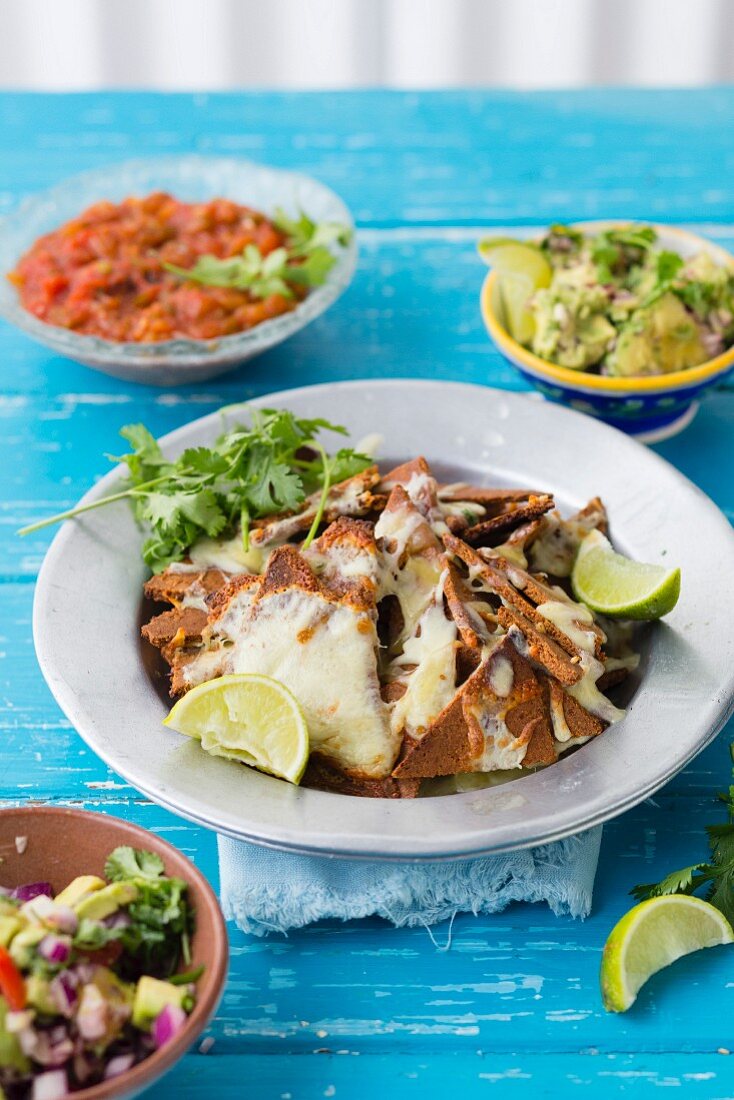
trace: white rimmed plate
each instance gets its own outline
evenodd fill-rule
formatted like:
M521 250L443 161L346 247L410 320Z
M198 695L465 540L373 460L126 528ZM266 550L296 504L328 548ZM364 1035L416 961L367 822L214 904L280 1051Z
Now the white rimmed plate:
M623 721L554 766L506 785L447 797L400 801L363 799L303 789L206 755L199 746L160 725L168 709L144 665L139 633L142 586L147 574L139 553L143 536L124 501L65 524L51 545L39 576L34 607L34 638L43 673L60 706L92 749L135 787L174 812L227 835L283 849L330 855L410 859L458 857L530 846L569 835L614 816L650 795L714 738L734 706L734 621L721 593L719 564L734 560L734 532L714 504L667 463L620 432L564 408L488 388L452 383L396 380L329 384L272 394L254 404L289 408L303 416L324 416L348 427L354 440L377 431L384 439L381 457L388 464L423 452L442 478L525 485L554 492L562 510L576 509L597 493L606 501L617 548L642 560L682 566L682 596L674 612L650 632L641 683ZM171 433L162 442L167 453L210 442L222 430L222 414L213 414ZM119 488L119 468L98 483L84 499L90 502Z

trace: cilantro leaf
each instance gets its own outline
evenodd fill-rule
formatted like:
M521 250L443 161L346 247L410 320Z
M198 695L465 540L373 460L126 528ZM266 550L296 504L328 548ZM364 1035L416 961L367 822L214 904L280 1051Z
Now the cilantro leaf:
M684 265L682 257L677 253L663 249L657 256L657 278L659 283L668 283L672 281Z
M710 867L704 863L699 863L668 874L659 883L639 885L632 888L630 892L639 902L650 898L673 894L691 894L710 878Z
M110 853L105 864L104 871L105 878L111 882L140 877L155 880L165 875L165 870L163 862L159 855L150 851L134 849L130 846L119 846Z
M166 876L163 862L157 854L122 845L110 853L105 865L105 876L111 881L130 881L137 887L137 897L126 907L130 923L109 927L94 921L81 921L75 939L75 944L92 951L113 939L118 939L124 949L117 966L125 978L134 979L145 973L165 978L174 972L182 959L188 964L190 960L189 941L193 928L193 913L187 899L187 884L179 878Z
M731 924L734 919L734 785L731 785L727 794L721 796L727 805L730 821L706 827L710 850L710 861L695 864L669 874L657 884L648 884L635 886L630 892L638 901L669 894L693 894L708 883L707 900L721 911ZM730 749L734 762L734 743Z
M262 453L251 456L250 486L248 494L253 513L257 515L264 515L296 509L304 497L301 477L286 464L277 460L272 454Z
M254 243L247 244L240 255L224 258L208 254L199 257L193 267L185 269L173 264L163 264L166 270L180 279L205 285L230 288L246 291L254 298L264 299L277 294L289 299L294 298L294 288L309 289L323 284L336 259L332 249L334 245L346 246L352 234L348 227L336 222L315 222L302 212L294 219L281 210L277 210L273 223L286 238L286 243L264 255Z

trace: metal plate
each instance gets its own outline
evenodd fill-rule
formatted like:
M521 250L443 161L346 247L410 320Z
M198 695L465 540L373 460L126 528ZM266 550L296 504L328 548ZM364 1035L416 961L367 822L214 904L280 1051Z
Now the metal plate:
M138 631L141 588L147 573L139 554L142 535L124 501L65 524L50 547L38 580L34 609L34 638L43 673L60 706L90 747L132 785L172 811L227 835L283 849L329 855L417 860L461 857L530 846L560 838L611 818L650 795L711 741L734 708L734 620L730 588L722 583L734 563L734 533L715 505L665 461L617 431L568 409L489 388L450 383L399 380L354 382L310 387L270 395L254 404L288 408L303 416L324 416L349 428L353 440L377 431L384 439L381 455L388 464L423 452L441 476L552 490L562 510L573 510L598 493L608 506L614 542L621 551L645 561L681 565L682 596L674 612L650 632L643 679L623 721L554 766L504 786L445 797L402 801L362 799L302 789L204 754L198 746L160 725L167 708L143 665ZM171 433L162 442L167 453L210 442L223 428L219 412ZM88 503L119 488L120 469L108 474L84 499Z

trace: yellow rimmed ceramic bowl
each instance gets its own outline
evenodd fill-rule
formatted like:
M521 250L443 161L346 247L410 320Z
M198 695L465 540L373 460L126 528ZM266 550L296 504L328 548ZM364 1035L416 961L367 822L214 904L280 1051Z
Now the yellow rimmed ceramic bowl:
M685 428L693 419L699 407L699 398L704 391L717 385L734 367L734 347L695 368L652 377L611 378L558 366L537 356L513 339L505 328L497 275L491 270L484 281L481 293L481 310L488 332L504 356L547 398L599 418L645 442L654 442L670 437ZM707 251L717 264L734 268L734 255L700 236L676 227L654 225L662 248L676 250L686 259L701 251ZM596 221L576 224L576 228L593 233L618 225L628 225L629 221Z

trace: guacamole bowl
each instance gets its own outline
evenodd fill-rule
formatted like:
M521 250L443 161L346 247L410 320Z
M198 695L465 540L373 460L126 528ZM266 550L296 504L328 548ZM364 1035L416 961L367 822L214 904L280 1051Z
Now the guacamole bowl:
M699 400L705 390L715 388L734 367L734 346L714 358L695 367L662 375L638 377L613 377L559 366L536 355L511 337L506 327L498 277L495 271L490 271L484 281L480 298L482 315L489 334L500 351L544 397L600 419L634 436L642 442L655 442L677 434L692 421L699 407ZM700 236L676 227L655 225L660 247L678 252L685 260L700 252L707 252L717 265L734 268L734 255ZM630 223L619 221L599 221L576 224L575 228L591 233Z

